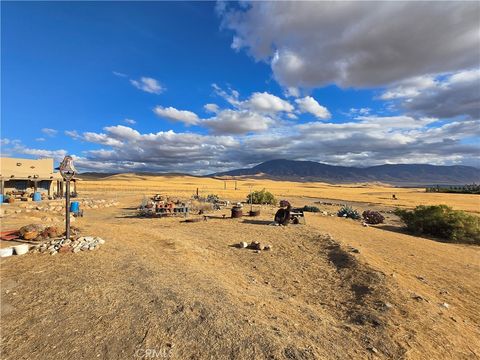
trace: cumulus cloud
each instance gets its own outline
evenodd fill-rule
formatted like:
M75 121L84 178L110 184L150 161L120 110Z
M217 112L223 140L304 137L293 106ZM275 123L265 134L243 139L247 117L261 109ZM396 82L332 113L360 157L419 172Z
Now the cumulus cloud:
M211 84L216 94L221 97L234 107L240 109L249 110L264 113L289 112L293 111L294 108L288 101L267 92L255 92L247 99L241 102L239 92L233 89L224 90L216 84Z
M258 113L247 110L231 110L227 109L220 112L214 117L202 121L202 125L207 127L212 130L213 133L218 134L244 134L253 132L264 131L268 129L270 125L274 123L273 119Z
M226 149L232 149L238 146L238 141L230 136L216 136L187 133L177 133L173 131L165 131L141 134L137 130L121 125L104 127L102 133L85 132L80 135L83 141L104 145L102 149L86 151L83 157L76 159L76 164L86 169L100 169L104 171L183 171L196 172L207 169L225 168L221 158ZM26 149L19 149L24 153Z
M408 79L397 84L386 90L381 96L382 99L393 99L398 107L405 112L425 116L431 116L443 118L450 118L463 115L473 119L480 118L480 70L475 69L473 70L467 70L439 76L427 76Z
M319 119L330 119L331 115L327 108L321 105L311 96L308 96L303 98L297 99L295 101L299 107L299 111L303 113L310 113Z
M285 112L290 112L294 110L294 108L289 102L269 93L265 92L256 92L251 95L249 99L241 103L240 107L249 109L253 111L266 113Z
M256 59L269 62L276 78L284 87L317 87L334 83L342 87L373 87L382 86L413 77L460 70L478 65L478 46L480 39L478 28L478 17L480 6L478 2L317 2L251 2L246 6L226 5L221 12L223 27L234 31L232 46L236 50L245 49Z
M193 112L186 110L180 110L173 107L168 107L158 106L154 108L154 113L160 117L175 121L181 122L188 126L193 125L204 127L208 129L210 133L227 135L231 134L236 135L266 131L277 125L282 124L282 118L278 114L285 114L288 119L295 119L294 108L289 102L275 95L265 92L255 92L249 96L246 100L240 100L240 95L237 90L232 89L224 90L214 83L212 86L216 94L224 99L232 108L222 108L216 104L211 103L204 105L204 109L208 112L213 113L213 116L206 118L201 118Z
M206 119L214 131L217 126L219 133L239 133L226 136L213 133L208 135L162 131L155 133L142 133L130 127L121 125L105 127L102 132L74 133L79 139L102 148L85 151L83 155L76 157L76 164L84 170L91 169L106 171L170 171L200 173L208 173L252 165L264 161L277 158L312 160L340 165L365 166L389 163L478 164L477 156L480 150L478 143L468 140L480 137L480 120L453 121L439 126L436 118L405 116L359 116L347 122L339 123L314 121L269 129L269 132L248 133L251 123L243 129L236 129L238 125L252 121L257 125L266 120L259 114L250 115L248 111L223 110L218 114L221 118ZM47 156L61 159L66 154L65 150L32 149L15 142L7 142L7 153L25 154L33 156Z
M181 122L187 125L194 125L198 124L200 120L196 114L190 111L184 110L179 110L173 107L168 107L166 108L161 106L157 106L154 108L154 112L157 116L171 120Z
M42 127L41 132L50 137L53 137L57 135L58 131L58 130L53 129L49 128L43 128Z
M205 104L204 107L205 111L213 113L217 113L219 110L219 106L215 104L211 103L207 103L209 104Z
M149 93L158 94L162 93L165 89L156 79L148 77L142 77L138 80L131 79L130 82L132 85L141 90Z

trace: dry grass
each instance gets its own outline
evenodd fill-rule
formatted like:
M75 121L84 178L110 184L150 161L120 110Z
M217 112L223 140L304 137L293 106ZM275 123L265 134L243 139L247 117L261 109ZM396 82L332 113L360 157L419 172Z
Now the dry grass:
M475 213L480 213L480 197L476 195L462 194L426 193L424 188L397 188L386 185L368 184L334 185L323 183L303 183L257 179L247 179L237 180L237 190L235 190L235 181L184 176L139 176L131 174L123 174L109 177L103 180L80 182L79 189L83 192L93 191L97 193L140 194L150 194L158 192L173 193L179 196L189 197L195 193L198 187L200 195L217 194L224 198L239 200L244 200L251 189L256 190L267 189L279 198L286 198L297 197L342 200L411 208L420 205L430 205L445 204L459 210L464 210ZM399 200L391 199L394 193ZM226 183L227 190L223 189Z
M146 348L163 351L172 359L473 359L480 357L480 347L478 343L480 254L478 247L447 244L402 234L390 216L384 226L364 228L359 222L316 214L307 214L307 225L283 228L265 225L272 219L275 207L262 207L260 218L222 219L221 214L229 211L214 212L209 221L187 224L177 218L149 219L132 217L143 195L161 192L176 196L191 196L197 186L205 193L216 193L231 200L244 199L251 183L257 189L265 187L279 196L293 199L294 205L311 204L315 198L351 200L389 205L389 194L395 192L404 206L413 206L426 199L436 203L436 198L415 189L394 189L386 187L329 186L325 184L301 184L256 180L238 182L239 190L223 190L223 181L185 177L133 179L128 175L124 180L84 181L80 192L103 198L117 197L121 204L118 208L88 210L77 223L84 233L103 237L108 242L96 251L51 256L37 254L1 259L2 359L137 359ZM239 242L254 240L272 244L273 251L257 253L231 246ZM451 206L476 211L469 195L448 195L444 200ZM2 219L5 228L32 221L32 214ZM352 246L360 250L358 254L350 251ZM413 295L421 295L424 300L415 300ZM410 195L415 202L407 202Z

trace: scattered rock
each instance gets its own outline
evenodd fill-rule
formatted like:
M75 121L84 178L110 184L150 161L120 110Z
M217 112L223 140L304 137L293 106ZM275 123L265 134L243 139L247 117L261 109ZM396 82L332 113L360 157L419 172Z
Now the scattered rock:
M254 241L250 244L250 248L254 250L262 250L263 248L260 242L256 241Z
M105 240L98 237L87 236L83 236L73 240L61 238L62 239L53 239L41 245L34 247L30 252L38 252L43 253L48 251L53 255L57 253L57 252L64 253L70 252L77 253L81 251L94 250L105 243Z
M241 248L247 248L248 246L247 242L241 242L237 245Z
M268 244L264 246L263 249L263 250L267 251L271 251L272 249L272 245L270 244Z
M418 301L424 301L428 302L429 301L422 296L418 294L414 294L413 293L412 298Z
M447 303L445 302L441 304L441 306L447 309L451 306Z
M370 225L365 222L364 222L361 224L365 227L370 227L368 226Z
M427 283L427 280L422 276L416 276L417 279L425 283Z
M368 350L373 353L377 354L378 352L378 351L375 347L371 346L366 348L368 349L366 350Z

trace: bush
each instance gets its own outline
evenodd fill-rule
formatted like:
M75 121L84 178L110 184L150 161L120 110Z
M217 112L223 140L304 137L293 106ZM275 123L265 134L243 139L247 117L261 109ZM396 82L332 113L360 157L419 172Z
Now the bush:
M371 210L367 210L362 213L363 220L364 218L365 223L370 224L382 224L385 219L383 215L376 211Z
M480 218L476 216L470 215L462 211L455 210L445 205L438 205L436 206L418 206L412 211L396 209L395 214L399 216L406 225L407 229L412 232L418 234L429 234L446 240L450 242L474 244L480 245Z
M276 205L276 200L273 194L264 189L260 191L255 191L248 195L247 198L247 202L250 203L250 202L254 204L267 204Z
M337 215L340 217L344 217L354 219L360 219L360 216L357 210L353 209L351 206L345 205L338 211Z
M303 211L306 212L312 212L316 213L321 211L320 210L318 207L314 206L309 206L305 205L303 208Z
M219 201L219 196L215 194L209 194L206 198L206 202L213 203L215 203Z

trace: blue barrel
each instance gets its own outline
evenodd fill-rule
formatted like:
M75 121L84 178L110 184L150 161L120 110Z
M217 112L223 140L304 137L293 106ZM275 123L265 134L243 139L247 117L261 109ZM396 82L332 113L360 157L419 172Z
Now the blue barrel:
M41 193L39 192L35 192L33 195L33 201L36 201L37 202L42 200Z
M4 202L4 198L3 194L0 194L0 203L3 203Z
M72 203L71 201L70 207L70 211L73 213L78 213L79 211L80 205L79 207L79 202L75 201L73 201Z

